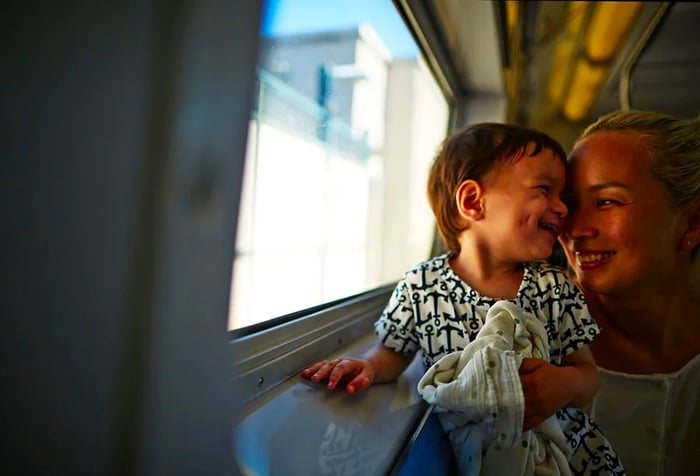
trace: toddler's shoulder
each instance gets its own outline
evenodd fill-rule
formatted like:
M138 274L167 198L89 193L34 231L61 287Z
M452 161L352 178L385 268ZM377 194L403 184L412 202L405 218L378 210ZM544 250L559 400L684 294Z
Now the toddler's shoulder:
M558 266L552 264L546 261L537 261L533 262L530 262L525 265L529 267L532 274L536 279L540 280L554 281L552 282L560 283L573 284L573 282L566 270Z
M447 261L449 257L449 254L439 255L419 263L404 273L403 280L412 283L421 282L429 278L430 280L437 279L444 275L448 267Z
M531 283L538 289L546 289L554 292L557 296L566 297L577 300L583 300L583 293L565 269L545 261L528 262L529 272L532 280Z

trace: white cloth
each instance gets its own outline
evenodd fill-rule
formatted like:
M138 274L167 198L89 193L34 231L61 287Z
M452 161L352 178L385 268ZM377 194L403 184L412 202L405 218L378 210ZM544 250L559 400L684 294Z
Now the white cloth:
M700 475L700 459L696 455L700 445L700 355L697 355L680 370L669 374L634 375L611 371L600 368L600 388L591 407L591 415L614 446L630 476L652 476Z
M426 401L438 409L441 422L448 433L458 460L460 474L492 474L497 475L516 474L569 475L569 447L555 416L551 417L534 429L523 433L524 399L518 371L523 358L530 357L549 360L549 349L546 331L539 320L510 301L498 301L488 312L483 326L476 338L461 351L450 353L431 366L418 384L418 390Z

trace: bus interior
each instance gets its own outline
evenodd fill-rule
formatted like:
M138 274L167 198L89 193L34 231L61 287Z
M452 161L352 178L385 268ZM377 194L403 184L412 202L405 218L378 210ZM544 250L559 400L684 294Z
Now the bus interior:
M6 153L3 162L3 321L8 329L2 346L4 462L11 474L205 474L288 475L454 474L448 441L415 387L424 370L417 358L399 380L352 395L301 379L299 372L316 360L342 355L360 355L374 340L373 326L401 274L377 278L369 288L338 292L331 298L266 316L263 321L231 326L232 288L243 265L236 240L243 231L245 164L257 134L262 137L259 106L263 82L286 92L283 75L260 74L261 54L271 40L260 33L268 11L266 1L186 0L126 2L8 2L4 16L3 135ZM508 122L541 129L560 141L567 152L588 122L615 109L653 110L691 119L700 113L700 29L700 5L692 2L558 2L536 1L380 0L389 3L417 47L419 61L438 94L445 117L433 119L419 107L414 128L434 124L440 136L471 122ZM290 223L275 231L278 242L294 233L311 242L319 231L279 214L272 223ZM431 223L417 253L425 260L439 251L442 245ZM371 132L351 142L373 173L383 164L362 148L374 140ZM424 182L408 183L400 200L424 199ZM279 297L270 291L256 309L274 308ZM356 176L354 165L339 171L339 184ZM385 224L375 217L366 228L368 234ZM335 69L347 79L358 72ZM268 288L281 285L269 273ZM314 140L326 140L323 127ZM379 250L391 255L391 242ZM275 196L280 203L295 197Z

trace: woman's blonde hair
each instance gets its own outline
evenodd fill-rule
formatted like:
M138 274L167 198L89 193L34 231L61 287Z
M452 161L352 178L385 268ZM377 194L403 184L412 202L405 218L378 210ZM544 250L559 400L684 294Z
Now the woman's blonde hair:
M638 135L644 142L652 160L651 172L667 189L671 206L676 209L682 208L700 199L700 117L693 120L681 120L669 115L645 111L616 111L603 116L586 128L577 141L578 142L596 132L605 131L630 131Z

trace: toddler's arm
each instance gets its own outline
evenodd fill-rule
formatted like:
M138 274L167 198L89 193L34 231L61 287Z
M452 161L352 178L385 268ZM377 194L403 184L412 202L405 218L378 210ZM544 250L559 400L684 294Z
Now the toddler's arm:
M346 391L352 394L374 383L394 381L404 371L411 361L412 357L407 356L386 347L380 342L376 342L361 358L345 357L317 362L308 368L302 371L301 376L316 382L328 379L328 389L334 389L340 380L345 377L351 379L346 386Z
M528 430L544 421L560 409L567 406L581 407L588 403L596 394L599 384L599 377L595 362L588 346L583 346L566 357L562 365L557 366L540 359L524 359L519 370L525 401L525 416L522 430Z

